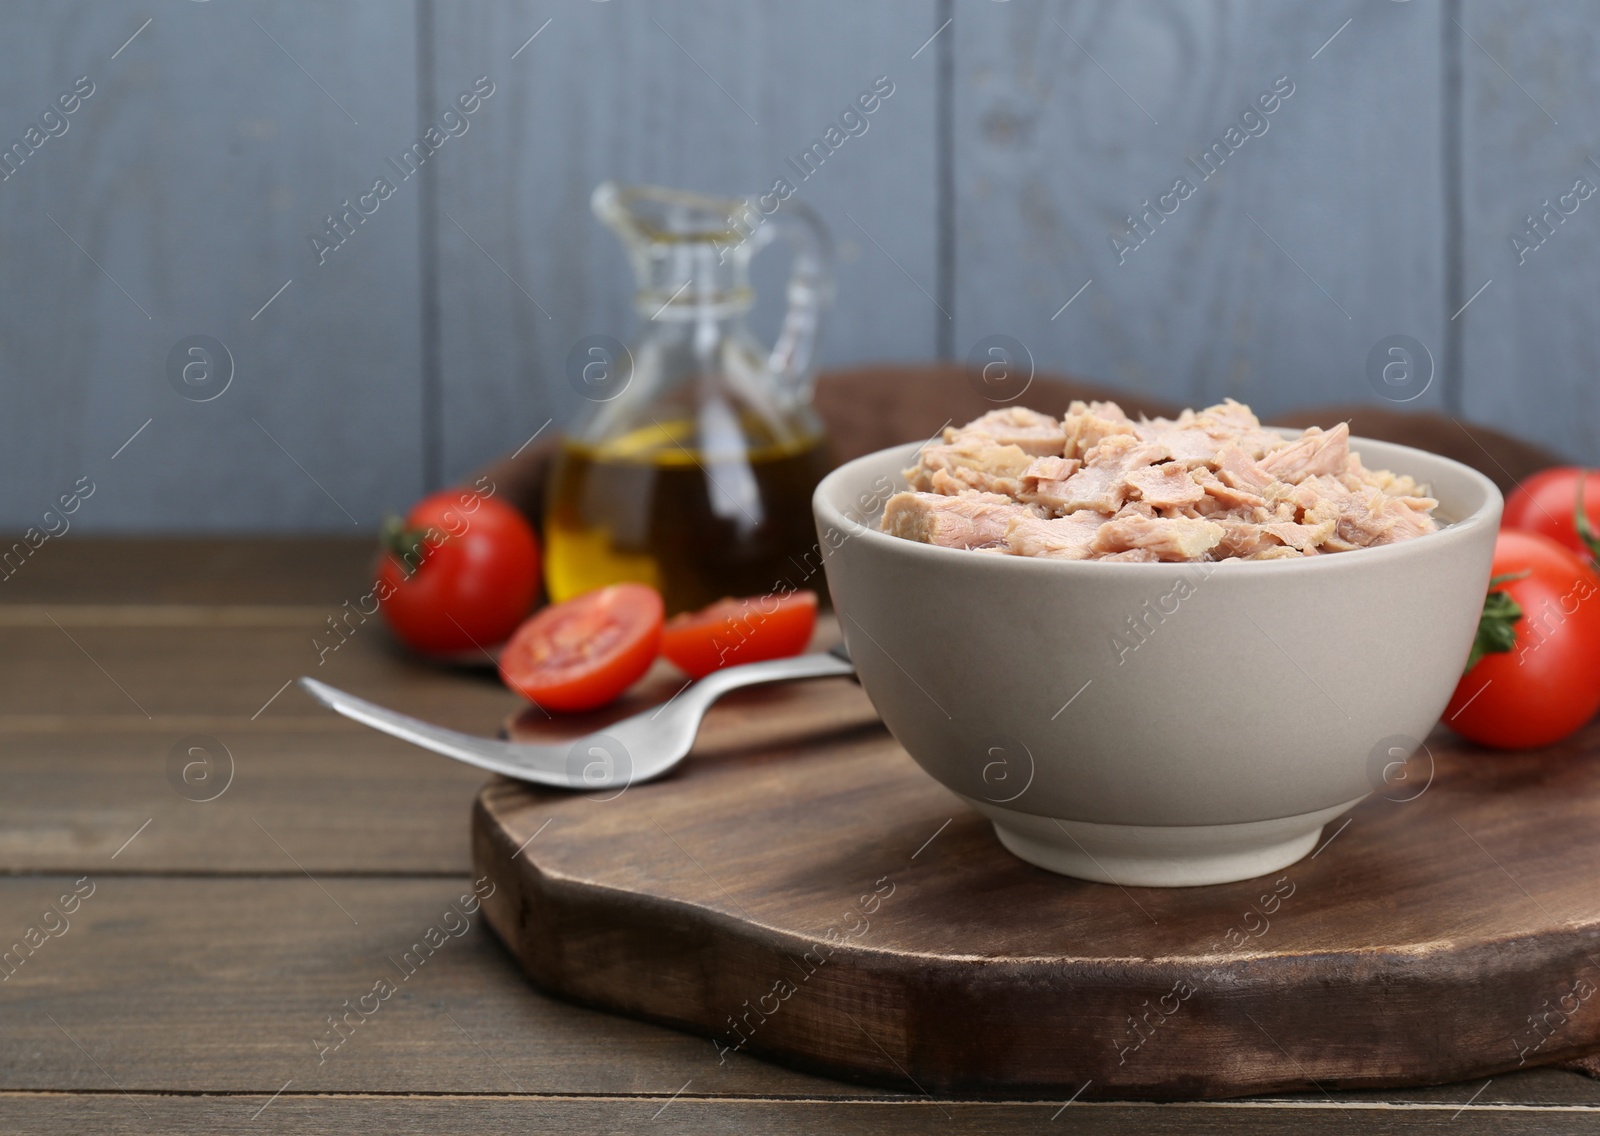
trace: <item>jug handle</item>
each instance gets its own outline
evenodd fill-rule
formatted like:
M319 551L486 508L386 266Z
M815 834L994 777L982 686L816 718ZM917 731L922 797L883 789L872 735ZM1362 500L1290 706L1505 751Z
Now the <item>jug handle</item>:
M787 202L754 233L752 256L778 236L784 237L793 250L794 260L787 288L787 310L776 340L768 358L768 368L801 397L809 397L809 386L815 367L815 348L820 330L821 312L833 299L833 245L828 230L815 212L799 202Z

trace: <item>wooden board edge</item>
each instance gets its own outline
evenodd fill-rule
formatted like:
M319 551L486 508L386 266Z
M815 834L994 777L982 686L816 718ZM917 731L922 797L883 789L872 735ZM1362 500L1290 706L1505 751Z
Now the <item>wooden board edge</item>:
M1600 1017L1542 1039L1530 1056L1507 1034L1502 1062L1482 1057L1491 1048L1480 1007L1463 996L1463 987L1493 990L1510 955L1517 955L1518 989L1560 991L1563 980L1592 966L1583 930L1536 944L1519 941L1483 944L1467 954L1470 983L1428 974L1426 956L1386 966L1382 982L1375 979L1372 960L1353 955L1344 964L1346 983L1324 984L1312 1002L1291 1003L1286 971L1310 956L1235 965L1220 999L1195 1016L1208 1036L1206 1050L1233 1054L1231 1066L1200 1076L1182 1058L1196 1047L1168 1047L1162 1060L1133 1059L1113 1044L1114 1027L1195 975L1192 968L1157 959L1130 963L1126 976L1111 984L1098 975L1064 973L1045 959L1032 975L1012 963L977 964L981 989L973 990L972 963L927 966L909 982L890 972L887 952L848 946L820 955L823 944L752 924L730 914L672 900L592 887L549 876L519 851L494 820L492 783L475 800L472 827L474 873L497 881L496 893L484 905L489 924L537 987L564 1000L654 1022L710 1039L721 1060L741 1052L845 1081L909 1092L911 1078L926 1091L976 1096L1069 1093L1092 1080L1084 1099L1201 1100L1319 1089L1384 1089L1453 1082L1571 1061L1600 1049ZM1452 1041L1451 1054L1434 1050L1427 1068L1416 1067L1416 1037L1405 1028L1372 1034L1348 1052L1309 1052L1277 1024L1288 1014L1338 1017L1364 987L1372 1010L1392 1003L1437 1008L1447 1016L1431 1033ZM1087 1020L1101 1022L1105 1041L1101 1062L1076 1064L1065 1077L1016 1042L1018 1019L982 1020L1012 989L1039 1005L1041 980L1080 979L1058 1019L1032 1031L1040 1036ZM608 982L638 968L642 959L656 959L654 978L622 996ZM780 980L815 991L799 1013L783 1014L790 997L773 1000ZM945 1039L954 1028L967 1036L951 1053L917 1038ZM840 1036L840 1017L856 1022L854 1038ZM729 979L738 973L771 975L771 982ZM723 1022L712 1021L704 1006L727 1007ZM863 1004L862 988L884 999L878 1006Z

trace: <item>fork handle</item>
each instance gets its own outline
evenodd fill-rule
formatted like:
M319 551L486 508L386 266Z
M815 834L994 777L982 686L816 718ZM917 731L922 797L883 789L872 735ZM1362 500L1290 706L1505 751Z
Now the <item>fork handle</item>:
M790 657L734 666L712 671L690 689L706 705L734 689L770 682L808 678L853 676L856 671L850 662L831 653L810 653Z

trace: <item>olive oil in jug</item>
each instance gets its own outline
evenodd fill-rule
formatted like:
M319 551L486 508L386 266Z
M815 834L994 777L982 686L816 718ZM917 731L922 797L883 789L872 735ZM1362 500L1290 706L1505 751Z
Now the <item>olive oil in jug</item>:
M661 189L627 189L606 183L594 193L595 212L623 237L638 276L637 310L647 323L639 341L604 361L608 371L591 390L589 370L573 383L593 403L587 416L562 442L548 490L546 524L548 589L556 602L622 580L648 583L662 592L668 614L699 608L720 598L822 585L810 499L816 484L831 465L828 443L810 400L811 354L820 308L827 298L828 242L819 222L799 208L748 229L747 205ZM754 297L746 278L749 256L782 232L796 244L789 312L776 349L763 351L744 324Z
M815 485L830 465L825 441L817 436L722 455L675 446L648 446L648 438L626 437L617 445L590 446L569 440L558 455L547 521L547 572L552 598L565 598L604 584L630 580L648 583L662 592L668 613L700 608L724 596L743 596L820 585L810 500ZM662 437L691 434L688 424L680 422L648 429Z

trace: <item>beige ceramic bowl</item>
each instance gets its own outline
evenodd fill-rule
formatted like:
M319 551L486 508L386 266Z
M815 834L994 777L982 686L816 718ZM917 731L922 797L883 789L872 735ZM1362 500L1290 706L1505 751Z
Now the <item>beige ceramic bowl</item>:
M860 680L888 728L921 767L992 821L1001 843L1030 863L1071 876L1126 885L1183 886L1244 879L1278 870L1314 850L1324 825L1377 789L1434 725L1454 689L1472 641L1488 578L1503 499L1492 481L1459 463L1408 447L1352 438L1367 467L1409 474L1431 485L1447 528L1410 542L1301 560L1197 565L1052 561L932 547L877 532L884 501L907 485L899 472L914 461L915 444L881 451L845 464L822 480L813 499L829 587Z

